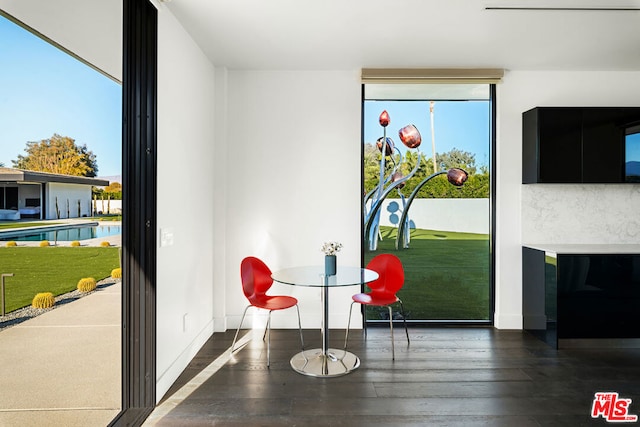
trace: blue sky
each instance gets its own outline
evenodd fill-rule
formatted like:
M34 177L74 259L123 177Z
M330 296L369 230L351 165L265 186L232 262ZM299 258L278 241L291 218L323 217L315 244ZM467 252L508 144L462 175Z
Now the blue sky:
M440 153L447 152L455 148L476 154L476 166L489 165L490 158L489 107L489 101L436 101L434 107L434 128L436 152ZM431 122L429 108L429 101L366 101L364 112L364 142L373 142L383 135L383 130L378 121L380 113L385 109L389 113L391 120L387 130L387 136L392 138L396 146L403 151L407 150L398 137L398 130L409 124L414 124L418 129L422 137L420 151L425 153L429 159L432 154Z
M626 137L626 161L640 161L640 133L635 133Z
M0 16L0 162L9 168L20 153L25 155L26 142L50 138L55 133L73 138L78 145L84 145L96 155L99 176L121 175L121 86L117 83L4 18Z

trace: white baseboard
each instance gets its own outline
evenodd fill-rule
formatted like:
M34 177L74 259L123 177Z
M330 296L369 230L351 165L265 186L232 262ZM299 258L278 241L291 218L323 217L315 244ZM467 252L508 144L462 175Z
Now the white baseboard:
M521 314L501 314L495 313L494 318L494 327L497 329L509 329L522 330L523 326L523 319Z
M165 394L188 365L193 358L206 342L213 334L214 330L214 322L213 318L194 338L191 342L168 368L157 377L156 382L156 404L163 398Z

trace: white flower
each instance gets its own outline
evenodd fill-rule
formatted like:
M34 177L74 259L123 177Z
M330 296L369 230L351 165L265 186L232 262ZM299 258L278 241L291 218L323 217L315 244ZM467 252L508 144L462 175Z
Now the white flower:
M334 255L338 252L340 251L343 246L341 243L337 242L325 242L320 250L326 254L324 255Z

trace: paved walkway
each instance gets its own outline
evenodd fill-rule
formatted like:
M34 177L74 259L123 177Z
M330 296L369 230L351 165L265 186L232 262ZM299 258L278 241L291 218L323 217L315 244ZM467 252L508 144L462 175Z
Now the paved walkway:
M119 413L121 405L121 282L117 282L20 324L0 331L0 426L104 427Z

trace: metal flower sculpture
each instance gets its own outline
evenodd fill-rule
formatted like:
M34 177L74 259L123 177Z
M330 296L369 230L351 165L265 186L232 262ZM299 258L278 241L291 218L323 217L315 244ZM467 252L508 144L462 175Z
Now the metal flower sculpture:
M408 175L402 176L399 170L402 158L400 150L396 148L391 138L387 137L386 130L391 121L388 113L385 109L379 116L379 123L383 128L383 136L376 141L376 145L381 154L379 180L378 184L375 188L365 195L364 202L365 208L370 200L371 202L369 211L365 213L365 237L368 243L369 250L376 251L379 233L380 209L384 200L392 190L397 189L404 205L404 196L399 190L403 188L407 180L411 178L417 171L420 164L420 155L415 166ZM400 139L405 146L410 149L418 149L422 140L419 130L413 125L408 125L400 129L399 134ZM385 177L385 167L387 156L394 166L389 174ZM399 158L397 162L394 154Z
M409 231L407 227L408 223L408 215L409 209L413 201L416 197L420 189L429 181L439 175L446 174L449 182L455 186L461 186L468 180L468 173L462 169L458 168L453 168L451 169L437 172L427 177L416 186L404 207L398 228L395 245L396 250L401 249L407 249L409 246Z
M402 156L400 150L395 147L392 139L387 137L387 127L391 121L388 113L385 109L379 116L379 123L383 128L383 136L376 141L376 145L381 154L379 178L378 184L364 198L365 213L364 220L364 234L369 250L373 251L377 250L377 245L380 233L379 232L381 206L388 195L395 189L397 190L402 202L402 215L398 225L398 231L396 239L396 249L405 249L409 247L410 233L408 212L413 201L422 187L429 181L438 175L447 174L447 179L452 185L461 186L465 183L468 177L467 172L459 168L454 168L447 170L437 171L419 183L407 200L401 190L406 183L418 170L421 158L419 150L422 140L421 134L413 124L402 127L398 133L401 142L409 149L414 149L418 151L417 161L413 169L404 177L400 171ZM393 167L387 176L385 173L387 157L393 163ZM398 162L394 156L397 155Z
M404 127L399 130L399 136L404 145L411 149L419 147L422 141L421 135L417 128L412 124L411 124Z

